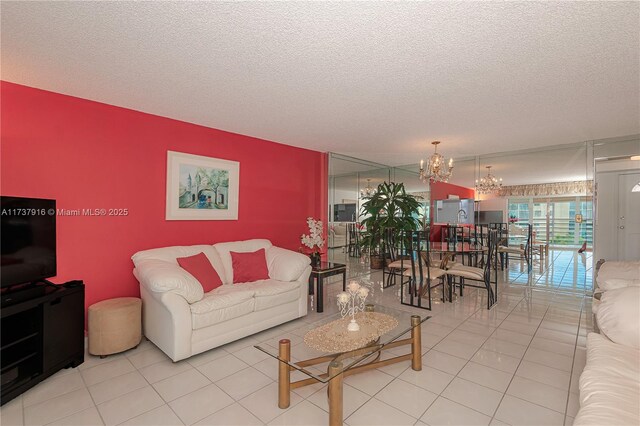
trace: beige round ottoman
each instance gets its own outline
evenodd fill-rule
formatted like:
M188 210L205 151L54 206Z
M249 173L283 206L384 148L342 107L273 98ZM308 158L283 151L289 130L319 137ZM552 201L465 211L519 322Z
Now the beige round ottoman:
M121 297L102 301L91 305L88 309L88 337L89 353L93 355L100 355L102 359L107 355L118 353L135 347L141 342L141 309L142 303L139 298L129 297Z

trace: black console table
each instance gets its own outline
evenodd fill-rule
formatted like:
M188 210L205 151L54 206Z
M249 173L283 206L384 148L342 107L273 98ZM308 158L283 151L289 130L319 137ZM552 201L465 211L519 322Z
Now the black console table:
M13 291L2 293L1 318L1 346L0 351L1 373L1 401L2 405L24 392L63 368L79 366L84 360L84 301L85 289L83 284L77 284L71 287L57 286L50 284L39 284Z
M318 265L312 266L312 270L309 279L309 295L314 295L314 281L317 281L317 289L315 292L317 300L317 313L323 313L323 282L325 278L336 275L342 274L343 290L344 292L346 285L346 265L332 262L326 262L322 261Z

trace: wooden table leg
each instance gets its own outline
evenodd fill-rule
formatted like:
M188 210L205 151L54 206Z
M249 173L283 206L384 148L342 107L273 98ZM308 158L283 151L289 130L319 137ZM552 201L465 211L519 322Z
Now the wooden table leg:
M344 272L343 270L342 276L343 280L343 291L346 291L346 268Z
M284 361L279 361L278 386L278 406L283 409L289 407L290 403L290 367L285 361L290 361L290 340L286 339L279 340L279 358Z
M333 377L329 380L328 387L329 413L329 426L339 426L343 424L343 383L342 362L338 361L333 361L329 364L328 371L329 377Z
M412 349L412 369L416 371L421 371L422 367L421 342L421 320L420 316L412 315L411 318L411 322L412 326L411 335L412 343L411 341Z
M314 276L312 272L309 277L309 287L308 294L310 295L314 295Z

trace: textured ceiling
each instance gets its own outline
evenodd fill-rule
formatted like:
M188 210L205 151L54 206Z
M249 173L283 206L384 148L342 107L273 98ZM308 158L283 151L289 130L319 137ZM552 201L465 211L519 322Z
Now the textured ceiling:
M640 2L374 2L1 2L1 78L5 80L315 150L333 151L392 165L412 163L431 151L428 141L440 138L444 155L458 157L640 133Z

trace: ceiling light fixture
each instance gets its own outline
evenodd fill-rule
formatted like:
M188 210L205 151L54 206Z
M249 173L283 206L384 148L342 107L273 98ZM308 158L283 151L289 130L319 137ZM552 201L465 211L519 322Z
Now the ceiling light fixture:
M366 179L367 181L367 186L364 188L360 190L360 196L363 197L369 197L373 196L376 192L376 188L371 187L370 183L371 179Z
M434 147L434 152L428 160L426 171L424 168L424 160L420 161L419 179L424 183L431 182L447 182L452 175L453 165L453 160L451 157L447 165L443 156L437 152L437 146L440 144L440 140L431 142Z
M492 166L486 166L487 170L487 176L483 177L478 181L477 179L475 182L475 189L477 193L484 194L494 193L499 192L502 187L502 178L498 179L493 175L491 174L491 170Z

